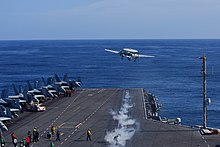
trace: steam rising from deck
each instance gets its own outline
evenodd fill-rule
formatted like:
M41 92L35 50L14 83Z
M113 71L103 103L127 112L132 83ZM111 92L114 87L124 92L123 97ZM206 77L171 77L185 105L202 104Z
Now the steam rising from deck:
M110 147L116 147L125 146L127 140L131 139L135 132L138 128L139 124L136 121L136 120L128 116L128 110L133 107L133 106L130 101L131 101L131 98L129 94L129 91L126 91L125 95L122 102L123 105L121 107L119 112L118 112L111 110L111 112L109 112L113 115L113 119L118 121L118 127L113 130L109 132L108 130L105 137L105 140L110 143Z

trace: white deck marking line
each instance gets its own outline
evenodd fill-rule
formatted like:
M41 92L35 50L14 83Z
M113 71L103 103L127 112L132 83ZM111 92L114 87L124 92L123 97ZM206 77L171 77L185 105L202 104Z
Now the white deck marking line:
M201 134L199 130L198 132L203 140L207 145L207 147L211 147L210 146L203 136Z
M142 96L143 106L144 112L144 116L146 120L147 118L147 113L146 115L147 110L146 109L145 100L143 88L141 90Z
M99 93L101 93L106 90L104 89L102 89L97 92Z
M62 123L62 124L57 127L60 127L62 126L66 123Z
M116 92L114 92L111 96L107 97L109 98L105 100L97 109L84 120L86 122L89 118L95 114L94 112L97 111L109 100ZM73 135L76 131L78 129L81 128L79 127L83 124L81 122L76 126L74 127L77 128L77 129L76 129L75 129L76 130L72 132L71 134ZM67 138L66 138L64 142L65 142ZM82 122L83 122L83 121L82 120ZM61 142L61 144L62 144L62 143Z
M63 113L70 107L72 103L76 101L76 98L77 100L80 95L79 95L66 107L62 113L58 115L59 116L55 119L54 123L58 120ZM40 135L43 135L47 132L45 131L44 130L43 134ZM33 147L34 144L32 144L31 147ZM77 110L80 108L79 106ZM50 128L45 129L48 130ZM52 122L50 125L51 127ZM61 142L61 144L62 144L62 143Z
M82 123L80 123L76 125L75 128L79 128L80 125L82 125Z

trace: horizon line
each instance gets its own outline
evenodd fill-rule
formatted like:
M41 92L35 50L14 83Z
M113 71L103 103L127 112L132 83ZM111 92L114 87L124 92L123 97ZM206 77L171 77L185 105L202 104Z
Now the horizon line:
M49 39L0 39L0 41L64 41L79 40L83 40L81 41L86 40L220 40L220 38L103 38L105 39L99 38L81 38L75 39L77 38L65 39L51 39L47 38Z

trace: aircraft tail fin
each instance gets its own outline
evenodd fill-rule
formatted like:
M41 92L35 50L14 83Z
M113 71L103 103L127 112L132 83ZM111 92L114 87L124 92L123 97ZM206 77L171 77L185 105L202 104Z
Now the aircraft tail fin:
M42 80L44 84L45 87L47 84L44 78L42 76Z
M22 87L23 86L19 85L19 93L22 93Z
M30 83L28 79L27 82L28 90L33 90L33 88Z
M81 78L79 76L77 79L78 80L76 81L81 83Z
M68 77L66 72L63 79L63 81L67 82L68 81Z
M47 85L50 85L55 84L53 83L54 79L53 77L49 77L48 79L47 77Z
M15 95L19 95L19 93L15 85L16 84L12 84L14 92Z
M61 82L61 81L57 74L55 74L56 83L57 82Z
M8 96L8 89L3 89L1 94L1 98L7 98Z
M34 82L34 88L37 89L40 87L40 82L36 80Z
M27 86L26 85L23 91L23 93L24 99L26 99L27 101L28 97L27 94L28 90Z

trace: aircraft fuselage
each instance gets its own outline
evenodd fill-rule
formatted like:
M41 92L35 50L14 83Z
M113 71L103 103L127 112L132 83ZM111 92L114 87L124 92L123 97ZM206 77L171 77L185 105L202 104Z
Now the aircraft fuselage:
M133 52L135 53L124 50L121 50L123 51L119 51L121 52L119 53L122 58L125 57L129 60L138 58L139 57L139 53L137 52Z

